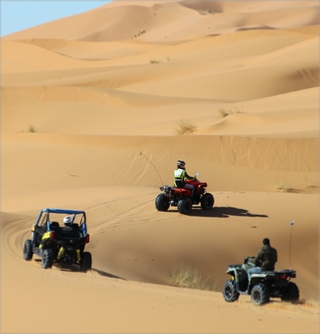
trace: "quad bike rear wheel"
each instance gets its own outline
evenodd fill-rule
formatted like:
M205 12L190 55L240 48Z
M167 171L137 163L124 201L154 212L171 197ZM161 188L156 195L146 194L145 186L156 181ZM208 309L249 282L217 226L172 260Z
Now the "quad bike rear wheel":
M161 193L156 197L155 202L156 209L159 211L166 211L168 210L170 206L170 202L168 197L163 193Z
M208 193L205 193L201 199L201 206L203 210L208 210L212 209L212 208L214 204L214 198L212 194Z
M270 294L268 288L265 284L261 283L259 283L252 288L251 293L251 297L253 304L255 304L257 306L261 306L264 304L268 303L270 299Z
M177 206L179 213L184 214L190 214L190 213L192 210L192 202L191 198L187 197L188 198L184 198L178 201Z
M84 252L82 255L82 259L80 265L80 270L83 272L88 272L86 271L91 270L92 264L92 257L90 252Z
M26 239L23 249L23 256L24 260L29 261L32 259L33 255L33 247L32 242L29 238L27 241Z
M289 282L287 286L283 288L283 295L281 298L282 301L295 302L299 300L300 293L299 292L298 286L294 283L293 282Z
M233 302L237 300L238 300L239 296L239 292L238 294L236 287L236 284L234 280L228 280L224 283L223 290L223 294L225 301L229 302Z
M42 258L42 268L47 269L52 268L52 267L54 260L53 250L49 248L44 250L43 249Z

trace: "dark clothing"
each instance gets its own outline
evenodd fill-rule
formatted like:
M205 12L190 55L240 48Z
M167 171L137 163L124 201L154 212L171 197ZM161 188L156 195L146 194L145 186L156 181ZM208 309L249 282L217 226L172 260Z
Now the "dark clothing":
M79 237L79 232L77 228L66 226L65 226L61 228L61 231L62 237L79 238L80 236Z
M277 254L277 250L269 245L264 245L260 250L257 255L255 259L255 265L261 268L262 271L274 271L275 267L275 263L277 262L278 258Z

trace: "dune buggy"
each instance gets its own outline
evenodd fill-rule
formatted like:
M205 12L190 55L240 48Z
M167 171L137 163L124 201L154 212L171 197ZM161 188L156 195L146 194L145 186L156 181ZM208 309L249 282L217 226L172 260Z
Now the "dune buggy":
M52 267L54 263L65 264L74 264L78 265L81 271L85 272L91 269L92 263L92 257L90 252L84 252L85 246L89 241L90 236L87 231L86 215L84 211L68 210L62 209L46 208L41 210L35 223L32 228L31 239L27 239L24 244L23 251L23 258L27 261L32 260L34 254L41 258L42 268L47 269ZM70 227L66 229L63 224L63 218L68 215L71 219ZM59 252L63 246L63 254L59 260L57 257Z
M194 193L191 198L191 190L189 189L165 185L161 186L160 188L163 192L156 197L155 202L155 206L158 211L167 211L170 206L177 206L178 212L182 214L191 214L193 204L197 205L200 203L203 210L209 210L213 208L214 202L214 198L212 194L206 192L207 182L201 182L197 179L198 173L197 173L193 180L186 180L186 182L194 186Z
M264 271L260 273L252 274L249 282L247 272L248 269L254 267L254 257L245 257L243 264L230 265L225 273L231 275L231 279L227 280L224 284L223 289L223 295L226 302L233 302L239 299L240 294L245 295L251 295L251 299L254 305L260 306L269 302L271 298L279 298L283 301L297 302L299 299L299 290L296 284L290 281L291 279L296 277L296 271L290 269L286 269L281 271Z

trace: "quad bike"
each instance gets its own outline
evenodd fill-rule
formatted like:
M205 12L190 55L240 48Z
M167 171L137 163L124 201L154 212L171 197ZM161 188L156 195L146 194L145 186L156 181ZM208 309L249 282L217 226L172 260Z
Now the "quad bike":
M161 186L159 190L164 191L156 197L155 202L155 206L158 211L167 211L171 205L176 206L180 214L190 214L192 210L192 205L200 203L203 210L209 210L213 208L214 202L214 198L212 194L206 192L207 182L201 182L197 179L198 173L197 173L193 180L186 180L186 182L194 186L194 192L191 198L191 190L189 189L165 185Z
M255 266L254 263L254 257L245 257L243 264L230 265L225 273L231 275L231 279L227 280L224 284L222 293L226 302L233 302L239 299L240 294L245 295L251 295L251 300L256 306L260 306L269 302L271 298L279 298L283 301L297 302L299 299L299 290L296 284L290 281L291 279L296 277L296 271L290 269L286 269L281 271L264 271L260 273L253 273L249 282L248 279L247 270Z
M87 232L86 215L84 211L80 211L59 209L51 209L47 208L40 211L40 213L32 229L31 239L25 240L23 251L23 258L27 261L31 261L34 254L41 258L42 268L47 269L52 268L53 264L68 265L78 265L81 271L86 272L91 269L92 263L91 253L84 251L85 246L89 241L89 235ZM70 227L67 231L63 227L62 219L66 215L72 216L72 223ZM64 250L62 257L58 260L57 256L62 246ZM80 255L80 261L77 261L77 251ZM59 225L59 219L61 222Z

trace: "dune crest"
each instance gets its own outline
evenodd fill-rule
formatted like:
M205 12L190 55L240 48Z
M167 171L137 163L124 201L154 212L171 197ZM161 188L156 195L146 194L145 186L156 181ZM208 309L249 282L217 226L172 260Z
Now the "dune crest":
M93 10L1 37L1 219L2 307L1 328L3 332L62 333L140 332L229 333L318 333L319 325L319 79L319 1L226 1L179 0L131 1L115 0ZM54 265L52 269L43 270L37 256L30 261L23 261L22 249L40 210L47 207L86 210L91 241L86 247L93 257L92 270L87 274ZM300 301L294 305L274 298L262 307L253 306L249 296L241 295L237 302L226 303L221 292L228 265L242 262L245 256L255 256L267 236L279 254L276 270L292 268L297 271L296 283L300 291ZM214 209L206 211L195 205L190 215L182 215L173 205L165 212L156 211L155 200L163 184L173 185L173 173L178 159L186 160L188 173L207 183L207 189L215 198ZM204 281L211 282L211 290L180 288L172 279L174 273L182 268L195 269ZM47 327L53 313L60 319Z

